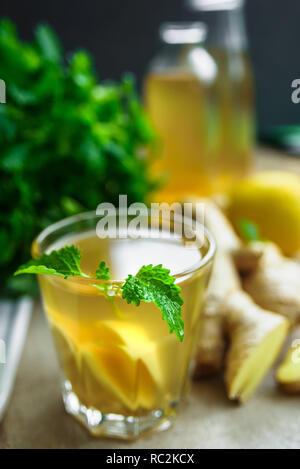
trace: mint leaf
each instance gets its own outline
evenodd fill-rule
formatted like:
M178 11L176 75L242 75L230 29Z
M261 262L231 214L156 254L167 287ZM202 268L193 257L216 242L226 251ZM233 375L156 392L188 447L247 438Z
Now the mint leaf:
M163 268L161 264L154 267L150 264L141 268L135 276L129 275L122 287L122 297L126 300L128 304L133 303L137 306L143 301L148 303L152 302L161 310L163 319L167 321L169 328L171 334L174 331L179 341L182 341L184 336L184 324L181 315L181 308L183 301L179 293L181 288L174 284L175 279L170 274L170 270Z
M48 274L66 277L71 276L82 276L87 277L81 270L79 264L81 257L80 251L73 245L70 246L66 246L58 250L54 250L49 254L43 254L39 259L33 259L27 263L18 268L14 275L27 274Z
M238 220L238 229L240 233L241 236L245 239L250 242L253 241L260 241L261 239L258 226L252 222L246 219L242 218Z
M111 276L110 277L109 267L107 266L105 261L101 261L96 271L96 277L97 279L101 279L110 280Z

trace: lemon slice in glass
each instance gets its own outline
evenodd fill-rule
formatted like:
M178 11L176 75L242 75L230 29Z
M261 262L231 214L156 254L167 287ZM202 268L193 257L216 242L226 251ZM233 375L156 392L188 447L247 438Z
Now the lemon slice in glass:
M105 321L100 325L110 330L111 334L118 333L119 343L115 345L102 343L84 344L81 348L82 367L87 385L89 398L96 407L102 405L97 396L99 392L99 385L106 389L109 394L119 399L128 409L133 410L139 407L150 409L154 407L163 384L163 379L160 367L156 344L149 341L144 331L139 326L119 321Z

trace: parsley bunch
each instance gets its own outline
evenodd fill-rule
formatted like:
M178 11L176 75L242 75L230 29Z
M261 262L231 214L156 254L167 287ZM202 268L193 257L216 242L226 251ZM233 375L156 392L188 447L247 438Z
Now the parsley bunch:
M52 222L84 210L93 210L102 201L117 203L119 194L128 194L128 202L145 201L147 194L156 187L148 172L148 147L154 140L154 134L138 101L133 80L128 75L119 83L99 83L94 72L90 55L82 50L77 51L65 59L60 42L49 26L41 25L37 26L33 42L23 42L19 40L14 24L3 19L0 23L0 78L6 82L6 104L0 104L0 224L0 245L1 289L10 292L28 291L28 284L22 279L15 279L10 276L18 265L28 259L30 244L37 233Z
M155 266L151 265L142 266L135 276L129 275L125 281L121 286L122 294L122 298L126 300L128 304L132 303L139 307L141 300L148 303L153 302L162 313L162 318L167 322L171 334L174 331L179 341L182 341L184 336L184 325L181 315L181 308L183 301L180 295L181 288L173 282L176 280L170 275L170 271L164 268L160 265ZM83 273L80 267L81 252L73 245L66 246L58 250L54 250L49 254L43 254L40 258L31 260L18 268L14 275L27 274L44 274L54 275L66 278L70 276L89 278L89 276ZM110 276L109 268L104 261L101 261L96 271L96 279L109 280ZM107 290L107 284L90 284L104 294Z

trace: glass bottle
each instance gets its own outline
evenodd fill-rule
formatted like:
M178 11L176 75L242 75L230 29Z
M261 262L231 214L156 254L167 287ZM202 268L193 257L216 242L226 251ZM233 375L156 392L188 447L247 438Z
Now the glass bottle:
M152 60L145 82L145 94L148 110L161 138L162 144L162 157L158 158L154 167L154 171L164 175L166 182L164 188L157 196L160 201L172 202L187 196L209 195L227 189L230 184L248 170L251 161L249 144L245 137L236 135L234 127L236 113L230 114L233 103L229 90L233 87L228 83L223 83L230 81L228 75L224 75L218 53L213 49L209 51L206 47L207 28L204 23L166 23L161 26L160 35L163 45L161 52ZM244 140L238 144L236 140Z
M221 145L224 156L224 162L228 162L230 167L240 167L242 172L251 166L255 121L254 105L255 101L254 92L254 83L252 66L248 54L248 43L244 17L245 0L187 0L188 5L196 12L198 17L208 25L208 32L206 40L206 46L209 52L214 58L218 67L221 105L223 111L221 131Z

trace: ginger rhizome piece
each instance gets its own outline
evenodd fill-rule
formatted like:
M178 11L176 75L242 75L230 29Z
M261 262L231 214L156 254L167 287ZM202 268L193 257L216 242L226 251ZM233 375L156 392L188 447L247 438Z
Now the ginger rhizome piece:
M209 201L205 204L205 221L206 225L213 235L217 244L217 252L212 273L201 323L196 364L196 376L204 376L219 371L223 365L225 352L226 336L229 344L225 362L225 379L228 397L244 403L251 396L279 354L289 329L289 321L282 316L266 310L256 305L250 296L242 290L240 280L232 258L238 259L240 268L244 271L253 270L258 267L263 252L259 247L249 249L243 246L226 218L216 205Z
M300 327L297 327L293 332L291 336L288 350L285 356L277 370L276 375L276 379L280 387L284 392L292 394L296 394L300 393Z
M208 376L214 374L220 370L223 364L225 351L225 342L224 312L223 308L224 302L230 292L234 291L240 288L240 283L233 263L229 255L225 251L221 250L216 254L206 297L204 309L200 319L201 324L199 330L198 346L197 351L195 375L199 377Z
M289 323L287 319L282 316L263 309L255 304L249 295L241 290L230 293L226 300L225 311L226 327L229 337L230 346L226 356L226 363L225 380L227 391L228 398L244 402L249 399L278 356L289 331Z
M261 251L262 255L258 262L257 266L245 276L243 283L244 289L250 294L257 304L267 309L281 314L289 318L293 325L300 322L300 264L297 262L284 256L276 245L270 242L256 242L250 244L249 248L256 252Z

